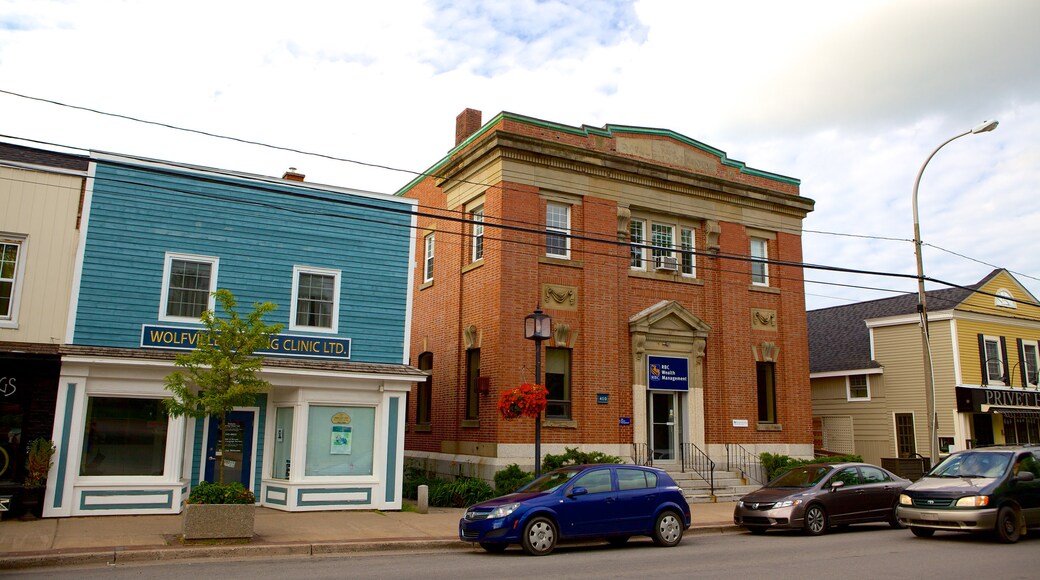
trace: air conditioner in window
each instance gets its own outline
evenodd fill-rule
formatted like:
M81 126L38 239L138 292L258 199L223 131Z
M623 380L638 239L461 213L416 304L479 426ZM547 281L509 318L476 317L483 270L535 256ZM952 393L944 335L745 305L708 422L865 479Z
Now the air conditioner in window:
M658 256L654 258L654 266L655 270L672 271L678 271L678 263L677 258L670 256Z

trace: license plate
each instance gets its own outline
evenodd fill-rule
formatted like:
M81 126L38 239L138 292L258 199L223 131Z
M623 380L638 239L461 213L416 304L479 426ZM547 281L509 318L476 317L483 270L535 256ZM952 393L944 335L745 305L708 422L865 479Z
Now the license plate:
M921 512L920 516L922 520L931 521L938 521L939 514L937 513L925 512Z

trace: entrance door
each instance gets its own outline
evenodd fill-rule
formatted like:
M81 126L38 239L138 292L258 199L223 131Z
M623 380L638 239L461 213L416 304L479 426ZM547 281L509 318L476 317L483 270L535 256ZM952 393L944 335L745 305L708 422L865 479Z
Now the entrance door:
M650 441L650 447L653 451L653 459L658 460L674 460L676 456L676 425L675 418L678 414L677 409L677 395L673 392L650 391L650 405L649 414L651 418Z
M206 452L205 480L209 482L218 482L218 476L215 470L219 465L223 470L224 483L241 482L247 489L251 488L252 464L252 454L254 446L254 424L256 412L239 410L228 413L226 420L226 431L224 435L224 449L221 457L216 454L220 443L220 421L218 417L210 417L207 439Z

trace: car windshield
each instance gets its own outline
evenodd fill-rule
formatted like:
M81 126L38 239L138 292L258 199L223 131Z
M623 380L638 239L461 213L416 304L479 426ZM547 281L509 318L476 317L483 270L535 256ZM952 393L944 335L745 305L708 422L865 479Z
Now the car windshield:
M998 477L1006 471L1012 457L1012 453L996 452L966 452L950 456L929 473L929 477L960 477L993 478Z
M519 489L518 492L549 492L555 490L578 474L582 470L578 469L561 469L545 474Z
M791 469L767 484L766 487L786 487L809 488L814 486L818 483L829 473L834 469L829 466L806 466Z

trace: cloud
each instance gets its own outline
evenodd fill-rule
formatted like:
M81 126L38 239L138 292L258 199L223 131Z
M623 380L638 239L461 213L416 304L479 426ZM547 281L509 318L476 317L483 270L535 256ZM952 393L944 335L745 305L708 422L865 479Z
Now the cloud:
M492 78L518 67L536 69L552 61L578 59L599 48L613 46L632 40L641 41L646 36L646 28L639 20L630 3L622 1L558 0L513 0L498 2L468 2L434 1L428 24L431 30L437 31L442 49L427 56L438 72L463 69L479 76Z
M0 125L5 133L60 143L270 175L295 165L310 181L392 193L454 146L455 116L467 106L484 111L484 120L503 110L574 126L616 124L667 128L717 148L755 168L801 179L801 193L817 202L804 224L803 253L807 262L893 273L914 272L910 194L917 170L937 144L989 117L1002 121L997 131L952 142L930 163L922 181L920 203L926 274L963 284L976 282L996 264L1015 270L1036 289L1033 233L1040 214L1031 197L1040 178L1040 35L1031 34L1040 17L1040 2L1025 0L897 0L565 1L510 0L501 2L397 0L383 3L184 0L175 4L64 0L0 0L0 13L20 16L0 28L0 88L143 118L359 161L347 163L187 134L0 95ZM807 271L807 279L915 292L914 280ZM809 284L810 308L888 294L842 286Z

